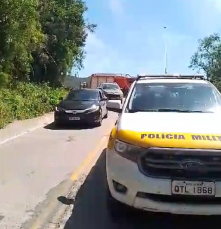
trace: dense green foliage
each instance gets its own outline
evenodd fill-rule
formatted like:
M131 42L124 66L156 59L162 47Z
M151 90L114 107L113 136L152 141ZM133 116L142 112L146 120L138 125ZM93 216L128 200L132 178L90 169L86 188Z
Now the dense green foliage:
M1 0L0 17L0 95L1 99L0 104L0 126L15 119L30 118L51 110L56 100L63 91L62 87L64 78L73 68L77 70L81 69L84 56L84 48L88 32L92 32L96 26L87 22L83 15L87 9L85 3L81 0ZM48 83L48 86L39 84Z
M191 62L190 67L199 71L202 70L205 72L209 80L212 82L221 90L221 39L219 35L217 34L213 34L203 39L199 40L199 45L198 49L194 54L191 59Z
M16 86L9 89L4 88L0 92L0 128L4 127L6 124L11 122L16 119L16 120L32 118L54 110L55 106L58 104L60 97L64 97L68 92L64 89L58 88L56 89L51 87L46 84L39 85L35 85L31 83L25 83L20 82Z
M64 77L74 66L77 70L81 68L84 55L84 48L87 36L87 31L93 31L95 25L87 23L84 18L84 14L87 9L82 0L2 0L0 12L0 83L5 83L9 80L28 80L36 82L50 82L53 86L61 85Z

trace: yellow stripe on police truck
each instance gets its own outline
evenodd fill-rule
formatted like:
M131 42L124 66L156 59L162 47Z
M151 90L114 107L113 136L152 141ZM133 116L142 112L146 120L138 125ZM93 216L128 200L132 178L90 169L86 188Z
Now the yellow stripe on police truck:
M178 148L183 148L216 149L221 149L221 131L220 134L211 134L201 133L203 134L195 133L177 133L155 132L139 132L127 130L117 130L119 131L114 130L113 132L114 138L118 139L122 141L143 147L166 147L171 148L169 147Z

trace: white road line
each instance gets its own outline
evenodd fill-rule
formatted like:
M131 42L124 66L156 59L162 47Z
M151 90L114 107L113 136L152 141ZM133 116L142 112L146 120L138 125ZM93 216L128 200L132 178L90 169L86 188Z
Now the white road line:
M45 124L38 126L30 129L26 131L19 134L13 136L2 141L0 141L0 145L2 145L8 142L24 135L34 131L45 126Z

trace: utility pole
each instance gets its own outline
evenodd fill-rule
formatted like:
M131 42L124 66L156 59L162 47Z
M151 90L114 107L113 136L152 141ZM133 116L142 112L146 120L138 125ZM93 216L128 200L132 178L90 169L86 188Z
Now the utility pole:
M167 27L164 27L164 36L165 48L164 52L165 52L164 56L165 54L164 59L165 57L164 61L165 61L164 73L167 74Z

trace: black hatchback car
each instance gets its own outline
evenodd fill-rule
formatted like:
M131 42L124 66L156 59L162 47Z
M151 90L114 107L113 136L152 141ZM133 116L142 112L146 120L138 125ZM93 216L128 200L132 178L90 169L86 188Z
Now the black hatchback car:
M102 90L96 89L77 89L69 92L65 99L62 98L60 102L57 106L54 113L54 120L57 125L64 124L73 123L90 124L100 126L102 123L103 118L107 118L108 114L107 105L107 99Z

